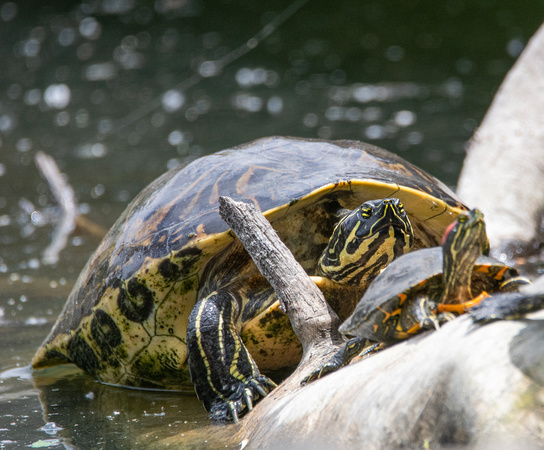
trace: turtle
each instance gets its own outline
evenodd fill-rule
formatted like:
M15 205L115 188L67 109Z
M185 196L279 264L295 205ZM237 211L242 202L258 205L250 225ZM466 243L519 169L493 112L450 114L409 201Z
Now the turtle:
M488 256L489 246L482 213L476 208L467 213L463 212L448 227L443 237L442 246L422 249L408 253L394 260L371 283L353 312L338 328L341 333L353 337L333 355L331 359L304 379L303 384L320 378L348 364L366 348L364 355L375 350L408 338L426 329L437 329L442 324L467 311L494 292L516 292L521 286L530 282L519 274L518 270ZM367 348L368 340L377 343Z
M443 183L395 154L359 141L331 141L271 136L196 159L186 166L175 167L153 182L132 201L102 241L79 276L56 323L32 360L34 370L62 363L74 363L99 381L109 384L150 389L194 390L214 420L236 420L274 388L273 373L295 367L301 356L301 346L289 324L288 317L279 310L276 295L217 211L219 195L256 204L304 269L323 291L326 299L341 318L346 319L373 277L390 261L408 250L437 245L449 223L467 208Z

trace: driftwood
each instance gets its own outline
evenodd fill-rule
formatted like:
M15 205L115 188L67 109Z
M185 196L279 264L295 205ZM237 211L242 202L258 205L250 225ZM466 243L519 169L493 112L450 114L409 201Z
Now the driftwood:
M61 212L55 228L51 242L48 247L44 250L42 259L45 264L54 264L58 262L60 252L66 247L68 238L74 231L77 228L86 233L92 235L101 239L106 234L106 230L79 213L78 204L73 190L62 175L54 159L50 156L41 151L36 153L35 158L35 163L45 181L46 181L55 200L59 206Z
M295 259L285 244L281 241L273 228L256 207L251 204L236 202L227 197L219 197L220 215L228 224L240 240L260 271L271 284L278 296L282 310L288 314L293 328L303 347L303 355L297 371L299 371L311 361L328 354L343 341L338 332L339 318L326 302L321 292Z
M336 346L334 324L336 320L318 297L307 296L304 292L291 294L292 280L306 274L292 275L299 267L286 248L276 243L274 231L258 211L223 198L222 209L235 209L239 217L232 215L229 222L254 260L277 290L296 332L304 343L305 358L294 373L241 420L239 425L216 426L164 440L157 445L178 445L199 447L206 438L208 445L251 448L348 448L361 446L365 448L434 447L438 445L461 445L492 446L498 443L513 442L517 446L544 445L544 416L541 411L544 400L544 315L536 313L535 320L504 321L482 326L474 325L470 317L465 316L445 325L438 331L424 334L391 347L304 387L300 385L301 379L311 370L317 368ZM314 310L320 319L314 321Z
M478 207L484 212L492 250L497 257L503 254L509 258L536 250L541 242L541 227L544 208L544 25L533 37L511 71L509 72L470 145L458 183L458 194L469 206Z

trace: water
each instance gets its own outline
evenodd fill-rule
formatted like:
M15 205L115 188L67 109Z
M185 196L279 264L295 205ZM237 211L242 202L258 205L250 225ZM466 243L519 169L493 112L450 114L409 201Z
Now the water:
M24 1L0 3L0 234L0 370L13 369L0 379L0 447L16 448L33 444L75 448L130 447L136 442L151 446L156 439L209 425L207 416L194 396L135 391L100 385L77 371L56 372L34 379L25 368L57 316L76 277L99 240L84 234L74 234L54 267L42 263L42 252L48 246L59 211L32 161L38 149L53 156L75 190L81 208L92 220L108 229L134 194L171 166L253 139L273 134L334 139L361 139L392 150L454 186L462 163L466 143L481 120L499 84L537 27L544 12L543 1L525 1L523 9L514 1L377 2L369 1L311 2L300 9L259 45L236 60L237 50L291 3L286 1L261 2L184 0L145 2L129 0L50 1L46 3ZM221 68L216 61L231 61Z

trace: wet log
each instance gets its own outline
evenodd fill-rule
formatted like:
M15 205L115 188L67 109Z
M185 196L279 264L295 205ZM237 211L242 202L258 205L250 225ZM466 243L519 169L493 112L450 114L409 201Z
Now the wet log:
M283 300L295 330L306 343L305 348L320 348L319 358L307 357L292 375L264 399L236 425L214 426L165 440L157 446L180 445L197 448L204 443L232 447L268 449L273 448L392 448L407 447L432 448L444 445L467 445L493 448L497 445L523 447L544 445L544 346L544 313L535 313L531 319L495 322L484 326L475 325L469 316L458 318L437 331L423 334L386 349L311 384L302 387L299 382L309 371L317 368L336 344L335 339L319 337L323 324L300 331L305 321L312 321L312 311L316 308L324 312L323 305L307 308L306 300L300 303L294 298L287 297ZM248 231L239 237L255 260L269 260L269 266L264 272L273 284L291 271L289 253L284 247L268 247L268 238L276 234L259 212L252 208L240 216ZM278 251L289 256L280 263L276 259ZM316 347L310 339L320 340L324 345ZM259 216L258 225L254 225L254 216Z
M503 82L481 125L470 143L458 184L457 193L468 206L481 208L485 215L493 256L511 259L517 255L534 252L542 241L541 227L544 210L544 76L544 25L533 37Z

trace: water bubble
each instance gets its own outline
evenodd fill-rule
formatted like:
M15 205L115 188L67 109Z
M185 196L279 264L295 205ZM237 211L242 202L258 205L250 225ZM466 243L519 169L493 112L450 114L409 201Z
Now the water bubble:
M107 153L107 148L104 144L100 143L95 143L93 144L85 144L78 148L76 152L79 157L83 159L92 159L105 157Z
M79 31L82 36L88 39L92 40L96 39L100 36L102 28L99 22L95 18L91 17L86 17L80 22L79 27Z
M70 102L71 96L71 92L69 87L65 84L55 84L47 87L44 93L44 100L49 107L57 109L64 109Z
M388 47L385 54L386 58L393 62L397 62L403 59L405 54L404 49L401 47L397 45L393 45L393 46Z
M3 114L5 115L0 116L0 131L4 133L8 133L8 132L12 131L15 126L15 122L14 117L8 114Z
M385 137L385 130L383 126L379 125L372 125L367 128L366 127L365 134L366 138L371 139L381 139Z
M17 13L17 5L13 2L6 2L0 9L0 16L3 21L7 22L12 20L16 17Z
M175 90L169 90L163 94L162 99L162 105L164 110L169 113L174 112L180 109L184 105L185 101L185 96L182 92Z
M65 28L59 33L58 38L59 44L64 47L70 46L74 43L76 35L75 31L71 28Z
M169 144L175 146L180 144L184 142L184 134L180 131L179 130L175 130L169 134L168 139Z
M235 76L235 79L238 84L242 87L250 87L251 85L251 69L247 68L242 68L237 71L237 72Z
M413 112L406 110L402 110L404 111L399 111L395 114L394 119L393 119L396 125L400 127L407 127L414 124L416 120L416 116Z
M319 138L324 139L330 139L332 136L332 131L331 127L327 126L322 126L317 130L317 134Z
M47 224L47 220L42 212L38 211L33 211L31 215L31 221L34 226L41 227Z
M466 58L462 58L458 60L455 62L456 69L460 74L467 74L471 72L473 68L474 65L472 61Z
M114 64L110 62L104 63L98 63L89 65L85 70L84 74L85 78L89 81L94 81L109 80L117 75L117 70Z
M60 111L55 117L55 124L62 127L68 125L70 121L70 114L66 111Z
M111 132L113 128L113 124L111 120L109 119L101 119L98 124L98 130L100 133L107 134Z
M351 107L349 108L348 108L345 114L345 117L348 121L353 122L357 122L361 120L362 114L361 109L356 107Z
M90 115L86 109L80 109L76 112L75 121L78 128L86 128L89 124Z
M273 96L268 99L267 104L267 109L270 114L275 115L280 114L283 110L283 101L281 97L277 96Z
M206 113L210 110L211 105L211 101L208 97L205 97L198 99L195 104L195 107L199 115L202 115Z
M337 121L343 119L344 117L345 108L344 107L336 106L332 106L327 108L325 112L325 116L328 120L333 121Z
M206 61L201 64L200 65L198 69L199 73L202 77L208 77L217 76L221 71L221 67L217 62L213 61Z
M362 112L362 119L368 122L372 122L380 120L382 118L383 112L381 108L379 107L367 107L369 108L365 108Z
M47 319L43 317L28 317L24 322L25 325L35 326L38 325L43 325L47 323Z
M311 128L316 127L318 123L318 116L314 113L309 113L305 115L303 119L303 123L306 127Z
M40 263L39 259L35 258L28 260L28 267L32 269L37 269L40 267Z
M40 89L35 88L37 89L32 89L26 92L24 96L24 102L28 105L33 106L31 105L36 105L40 102L41 98L41 93Z
M168 161L166 166L169 171L171 169L177 167L180 165L180 161L178 159L174 158L173 158L169 160Z
M38 55L41 49L41 44L39 40L35 39L29 39L23 43L22 50L23 55L27 57L34 57Z
M240 93L235 96L234 101L234 105L236 108L250 112L257 112L261 110L263 106L263 101L260 97L253 95L244 93Z
M520 39L518 38L514 38L509 41L506 48L507 52L510 56L515 58L519 56L522 52L525 46L524 42Z
M127 13L134 8L134 0L105 0L102 2L102 6L104 13L109 14L123 14Z
M406 141L411 145L416 145L420 144L423 140L423 134L419 132L415 131L411 131L406 137Z
M27 152L31 150L33 145L32 141L28 138L22 138L17 141L16 145L16 149L20 152Z
M63 428L58 426L57 424L53 422L49 422L44 425L44 426L40 428L40 430L45 432L50 435L55 435L58 431L63 430Z
M97 198L101 196L105 193L105 186L101 184L96 184L91 191L91 196L96 199Z
M462 96L463 94L463 86L462 81L456 78L449 78L451 79L447 80L444 86L444 89L447 95L451 98L458 98Z

